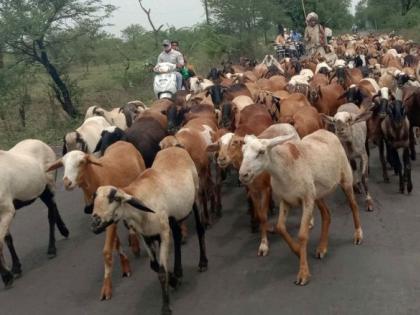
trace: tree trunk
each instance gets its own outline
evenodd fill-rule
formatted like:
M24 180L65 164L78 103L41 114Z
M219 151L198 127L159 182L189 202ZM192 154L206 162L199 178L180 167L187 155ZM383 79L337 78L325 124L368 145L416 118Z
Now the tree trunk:
M206 17L206 24L209 25L210 25L209 13L208 4L207 0L204 0L205 11Z
M4 66L4 57L3 48L1 44L0 45L0 68L1 70Z
M40 51L40 56L38 61L44 66L48 73L51 77L55 85L53 86L56 96L57 100L59 101L62 106L63 110L67 113L74 119L78 114L72 102L69 90L63 80L62 80L58 71L55 67L50 61L46 52L44 44L42 40L37 40L36 43Z

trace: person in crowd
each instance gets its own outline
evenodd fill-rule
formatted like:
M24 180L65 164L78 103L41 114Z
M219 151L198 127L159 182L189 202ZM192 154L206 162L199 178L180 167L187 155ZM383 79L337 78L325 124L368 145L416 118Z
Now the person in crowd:
M319 54L323 57L325 54L324 46L326 45L325 33L323 29L318 20L318 15L314 12L312 12L307 15L306 21L307 25L305 29L304 40L306 48L307 54L311 57L317 54Z
M278 34L275 39L275 44L280 45L284 45L286 41L285 38L285 32L284 28L282 24L278 24Z

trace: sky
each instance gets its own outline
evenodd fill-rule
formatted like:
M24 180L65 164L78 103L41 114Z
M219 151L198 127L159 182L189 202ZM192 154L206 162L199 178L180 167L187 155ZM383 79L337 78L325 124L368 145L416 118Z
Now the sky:
M156 28L163 24L165 28L169 26L173 26L179 28L196 24L205 20L205 13L201 0L142 0L143 6L147 9L151 8L151 18ZM120 31L132 24L140 24L150 31L151 28L146 15L142 10L137 0L107 0L103 3L108 3L116 6L117 8L108 22L115 25L106 28L106 30L116 35L120 35Z
M143 0L143 5L147 8L151 8L151 18L156 28L163 24L165 28L171 26L178 28L194 25L205 20L205 13L201 0ZM146 29L151 30L146 14L142 11L137 0L108 0L103 2L115 5L118 8L108 22L114 25L106 27L106 30L118 36L120 35L120 31L132 24L139 24L145 27ZM354 8L360 0L352 0L352 11L354 14Z

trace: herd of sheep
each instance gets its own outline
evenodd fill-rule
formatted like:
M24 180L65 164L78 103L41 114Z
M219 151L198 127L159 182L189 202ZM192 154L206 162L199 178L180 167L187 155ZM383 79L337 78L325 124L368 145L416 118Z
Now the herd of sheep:
M59 213L54 197L56 170L63 167L63 182L66 190L82 188L86 213L91 214L93 233L107 232L103 248L104 276L100 299L111 299L112 293L113 250L118 252L124 277L131 274L130 262L117 233L117 226L120 220L129 231L129 245L134 255L139 255L141 239L150 258L150 266L157 273L162 290L162 314L171 314L169 287L178 287L183 274L181 254L182 243L188 232L184 221L193 213L199 247L198 267L201 272L207 270L208 260L206 251L205 230L222 211L221 187L226 176L238 176L249 202L252 229L262 234L257 254L265 257L269 252L268 232L273 229L268 222L268 215L275 204L280 210L274 228L300 260L295 284L306 285L311 277L307 256L308 233L314 225L313 212L316 205L321 215L321 236L316 252L317 258L322 259L328 251L328 238L331 216L325 198L340 187L346 196L354 224L353 243L361 245L363 234L355 193L364 193L366 211L374 211L375 205L368 187L370 148L378 146L384 181L389 181L388 171L389 167L399 176L399 192L410 193L413 189L410 160L415 160L416 127L420 127L420 75L419 48L414 43L395 36L381 35L360 37L346 35L332 39L325 56L314 56L300 60L290 59L277 60L268 54L260 64L243 57L238 63L224 62L223 69L212 68L207 78L194 77L171 99L156 100L148 106L137 100L109 111L99 106L89 106L83 123L79 128L64 135L62 157L58 158L48 145L36 139L23 140L7 151L0 151L0 274L7 288L22 271L9 229L16 210L40 198L48 208L49 232L48 256L56 256L55 225L64 237L69 237L69 232ZM303 208L297 240L288 233L286 222L289 211L297 207ZM8 270L2 252L5 243L12 257L12 268ZM174 266L170 266L169 259L173 248Z

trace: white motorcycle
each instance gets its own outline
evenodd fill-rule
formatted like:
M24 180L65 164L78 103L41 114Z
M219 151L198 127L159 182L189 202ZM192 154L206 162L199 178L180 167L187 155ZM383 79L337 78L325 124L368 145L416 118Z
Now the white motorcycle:
M158 99L167 98L172 98L177 91L176 76L175 72L177 66L171 63L163 62L165 63L159 63L154 67L153 71L155 72L154 83L154 91L155 95Z

